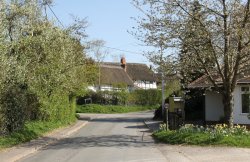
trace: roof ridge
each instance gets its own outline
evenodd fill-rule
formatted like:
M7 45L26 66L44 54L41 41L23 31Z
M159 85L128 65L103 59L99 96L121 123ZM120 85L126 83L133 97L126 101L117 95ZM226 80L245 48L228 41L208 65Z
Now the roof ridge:
M190 83L188 84L190 85L194 84L198 82L204 78L208 76L205 74L203 75L197 79L196 79Z
M120 65L122 63L118 62L101 62L104 64L109 64ZM131 64L144 65L149 66L147 64L143 63L129 62L125 63L127 64Z
M102 64L99 66L109 68L119 69L122 69L122 67L120 66L108 65Z
M136 64L143 65L147 65L144 63L132 63L128 62L127 64Z

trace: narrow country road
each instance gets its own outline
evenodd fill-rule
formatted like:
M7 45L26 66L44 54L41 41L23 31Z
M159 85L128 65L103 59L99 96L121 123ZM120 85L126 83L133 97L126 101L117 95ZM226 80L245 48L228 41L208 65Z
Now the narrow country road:
M166 160L164 156L161 153L155 146L154 142L143 122L143 120L147 119L152 117L152 112L144 113L115 114L113 115L94 115L92 120L84 127L80 131L69 138L60 141L56 143L46 147L35 154L25 158L20 161L24 162L165 162Z
M19 162L212 162L210 161L217 162L249 162L250 156L250 149L246 148L220 147L214 147L210 146L206 147L194 146L170 145L160 143L156 144L150 135L151 134L144 124L144 120L152 118L153 114L152 112L143 112L137 113L105 115L91 114L82 114L81 118L92 118L88 124L71 137L61 140L54 144L48 146L39 151L20 160Z

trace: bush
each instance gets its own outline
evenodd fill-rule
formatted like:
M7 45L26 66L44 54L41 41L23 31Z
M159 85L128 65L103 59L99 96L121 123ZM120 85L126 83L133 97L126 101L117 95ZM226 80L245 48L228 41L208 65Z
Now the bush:
M161 101L161 91L159 90L154 89L151 89L147 90L136 90L132 92L131 91L129 103L131 104L142 105L155 105L160 103Z
M19 87L15 86L12 86L5 89L5 90L1 95L1 113L2 117L1 126L1 132L3 133L7 133L19 130L23 128L26 119L25 112L25 108L27 103L26 99L25 94Z
M90 92L86 95L82 97L78 97L77 99L77 103L78 105L82 105L85 104L85 99L90 98L92 99L92 103L97 104L103 104L120 105L126 105L128 103L129 95L130 95L128 91L123 90L121 91L106 91Z
M192 120L190 121L199 120L203 120L204 116L204 112L203 107L205 100L204 94L204 90L195 89L195 90L192 89L188 91L185 96L185 116L186 120Z
M85 104L85 100L86 98L90 98L92 99L92 103L97 104L102 104L121 105L156 105L160 103L161 101L161 91L159 90L154 89L144 90L135 90L131 92L125 91L127 90L122 89L121 91L107 91L89 92L86 96L80 97L78 97L77 102L80 105Z
M140 111L151 110L156 108L156 106L128 106L110 105L104 105L92 104L89 104L85 105L78 105L77 108L76 112L79 113L102 113L107 114L107 113L111 114L116 113L122 113L133 112Z
M36 95L33 94L28 91L26 87L22 85L23 86L19 85L18 87L17 85L13 86L5 87L4 91L2 91L0 99L0 111L1 121L0 130L1 128L0 134L4 134L16 131L22 129L24 125L25 121L38 119L38 118L40 114L39 108L39 104Z

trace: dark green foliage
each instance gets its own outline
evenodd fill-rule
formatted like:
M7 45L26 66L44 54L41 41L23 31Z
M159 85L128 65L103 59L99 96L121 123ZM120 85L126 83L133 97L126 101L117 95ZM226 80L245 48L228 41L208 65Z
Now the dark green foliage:
M211 46L208 39L206 35L207 35L208 32L206 26L202 25L204 22L206 18L205 12L202 11L202 9L201 5L198 1L194 1L191 5L190 10L189 12L194 16L191 16L186 20L184 38L181 43L181 50L179 54L180 63L181 67L180 73L182 76L182 83L185 88L187 88L187 85L191 82L204 75L206 71L202 68L197 68L201 66L201 65L193 63L193 59L197 60L199 59L197 53L200 50L205 53L202 56L203 60L204 60L203 64L205 64L208 69L213 69L215 65L214 61L210 56L211 53L213 53ZM187 59L189 58L194 58L192 59Z
M161 91L159 90L154 89L150 89L148 90L136 90L132 92L131 91L130 102L131 104L144 105L155 105L160 103L161 101Z
M28 91L27 88L22 85L16 85L7 87L6 88L1 94L0 103L0 105L1 123L0 127L1 129L1 133L8 133L22 129L24 125L24 122L28 120L36 120L40 118L40 112L39 108L40 106L36 95Z
M24 123L26 119L25 112L25 108L27 104L27 102L25 94L19 87L15 86L8 87L1 95L1 112L2 116L1 125L2 130L0 131L3 133L7 133L22 129L24 125Z
M156 105L160 103L161 101L161 91L159 90L154 89L151 89L147 90L135 90L131 92L128 92L124 90L118 91L107 91L89 92L86 96L82 97L78 97L77 103L81 105L81 104L85 104L85 99L90 98L92 99L92 103L97 104L101 104L120 105Z
M92 99L92 103L98 104L102 104L119 105L126 105L128 102L129 97L129 93L126 91L99 91L97 92L89 92L86 96L82 97L78 97L77 101L78 102L76 103L80 105L85 104L85 99L90 98Z
M205 110L205 101L204 90L198 89L189 89L191 90L187 92L185 96L185 116L186 120L194 121L197 120L204 120Z
M104 105L92 104L89 104L85 105L78 105L76 111L78 113L102 113L106 114L121 113L135 112L138 111L152 110L157 108L157 106L127 106L109 105Z

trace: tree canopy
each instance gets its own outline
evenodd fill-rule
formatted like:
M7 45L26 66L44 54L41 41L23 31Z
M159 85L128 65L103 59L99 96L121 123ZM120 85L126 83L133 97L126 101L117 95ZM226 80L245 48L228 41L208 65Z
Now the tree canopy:
M250 4L250 0L213 0L209 1L201 0L192 0L188 1L184 0L134 0L134 4L138 9L144 13L144 17L138 19L138 35L145 43L155 45L155 41L164 40L164 48L172 48L179 49L179 54L182 50L181 60L187 65L189 70L202 69L209 79L215 90L222 94L224 107L225 120L232 126L233 120L233 98L232 94L237 83L237 79L241 75L248 75L249 71L250 55L249 56L250 47L250 34L249 30L250 24L250 14L249 10ZM217 78L221 79L222 85L216 80Z
M94 62L86 56L85 48L81 43L81 38L87 35L83 35L85 27L83 21L77 25L73 25L68 28L60 28L47 18L43 10L47 4L36 0L14 1L0 0L0 65L1 69L0 74L0 124L2 132L11 132L22 128L23 124L26 120L35 120L40 119L45 120L71 120L75 113L73 104L74 96L84 93L86 86L94 81L96 76L95 72L96 68Z

